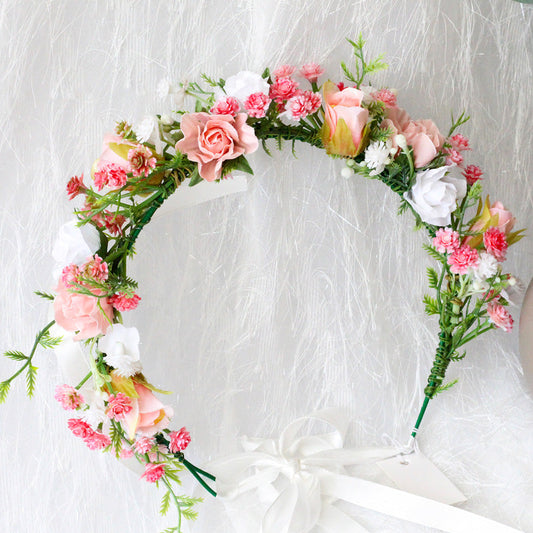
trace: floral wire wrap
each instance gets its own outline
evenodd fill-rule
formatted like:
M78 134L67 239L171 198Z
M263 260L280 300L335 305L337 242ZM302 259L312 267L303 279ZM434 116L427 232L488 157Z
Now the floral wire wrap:
M477 336L495 327L510 331L514 322L507 309L519 285L515 277L501 270L508 246L522 238L522 231L512 231L516 220L501 203L482 198L481 169L465 162L469 141L455 130L468 120L464 113L454 120L446 138L431 120L413 120L397 104L396 91L386 88L376 89L366 83L366 75L387 68L380 57L370 61L364 57L362 37L351 43L355 57L355 74L342 62L347 82L318 81L325 71L313 62L298 69L285 64L272 73L267 69L262 75L246 71L219 82L203 75L207 88L196 83L184 84L176 91L165 81L158 91L182 99L186 94L194 99L195 111L147 118L135 127L119 122L114 134L105 135L103 152L91 169L92 185L87 185L83 176L70 178L66 188L70 199L84 198L83 206L75 210L76 220L62 227L53 255L60 266L55 294L36 293L54 302L55 319L39 332L29 355L10 350L4 355L23 364L10 378L0 383L0 402L5 400L12 380L25 371L28 394L33 395L36 371L33 360L37 347L67 349L89 363L86 374L77 385L58 385L55 396L65 409L77 412L67 425L90 448L113 452L117 458L135 457L145 468L142 478L166 488L160 511L166 514L172 501L178 511L178 525L165 531L181 531L182 518L195 519L198 499L177 494L178 475L185 467L213 496L217 493L205 482L215 477L188 462L183 454L191 439L185 427L173 432L168 427L173 411L158 400L153 392L163 393L148 382L141 371L138 329L122 325L122 313L138 307L137 283L127 276L127 260L134 255L136 239L159 207L188 177L190 187L204 181L228 179L233 171L253 173L245 156L257 149L260 141L268 154L267 139L275 139L280 150L284 141L299 141L325 149L330 156L343 158L346 165L340 174L349 179L354 173L382 181L400 196L399 214L409 210L415 217L417 228L425 228L431 240L423 246L440 268L427 267L429 286L436 296L423 296L426 313L439 316L439 342L425 391L425 399L413 431L414 438L430 399L454 383L443 384L449 363L465 356L457 350Z

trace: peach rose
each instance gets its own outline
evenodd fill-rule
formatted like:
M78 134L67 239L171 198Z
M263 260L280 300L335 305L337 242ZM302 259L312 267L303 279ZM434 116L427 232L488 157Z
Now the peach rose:
M94 337L102 333L105 333L111 322L113 315L113 308L109 303L107 298L97 298L97 291L94 291L95 296L90 296L71 292L61 280L56 289L56 297L54 301L54 310L56 323L67 331L77 332L73 339L77 341Z
M258 147L258 140L252 127L246 124L247 115L239 112L234 118L230 115L212 115L202 112L183 115L181 123L181 129L185 137L176 143L176 149L186 154L189 160L197 162L200 176L205 180L210 182L220 178L222 174L222 165L224 161L238 158L241 155L254 152Z
M419 120L417 121L410 121L408 125L403 129L402 133L405 137L408 145L413 148L414 158L414 164L416 168L420 168L431 162L442 148L445 140L435 124L430 120Z
M124 424L127 429L129 437L133 438L136 432L146 437L151 437L169 426L170 419L173 415L173 411L171 407L163 405L155 396L149 388L133 380L133 385L138 398L130 397L132 404L132 409L125 417Z
M506 209L500 201L496 201L491 207L488 195L478 214L478 218L474 224L469 228L469 233L482 233L493 226L504 233L506 237L511 237L508 240L509 244L516 242L519 231L514 234L510 234L516 221L511 212ZM483 236L481 235L468 236L464 242L475 248L483 244Z
M354 88L346 88L341 91L330 81L324 83L325 121L322 130L322 140L327 153L350 157L356 156L364 149L367 138L366 127L369 116L368 110L360 107L364 96L363 92Z

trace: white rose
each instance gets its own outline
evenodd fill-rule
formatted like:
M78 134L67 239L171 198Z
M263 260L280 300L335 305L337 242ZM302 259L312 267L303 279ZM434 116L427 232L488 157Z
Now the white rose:
M104 359L107 364L115 368L119 375L125 377L130 377L142 370L139 352L139 333L136 327L127 328L120 324L114 324L98 342L99 350L105 354Z
M74 219L60 227L52 252L53 257L57 264L53 274L57 278L60 274L63 267L72 264L81 265L100 248L100 244L99 231L91 224L85 224L81 226L77 226L78 220Z
M243 104L248 97L254 93L261 92L267 94L269 93L269 85L259 74L249 71L242 71L237 74L228 78L226 81L224 88L225 93L220 89L215 89L215 96L217 100L225 96L233 96Z
M457 178L446 174L455 165L451 165L417 172L415 184L410 191L404 192L404 197L419 215L423 221L429 224L437 226L448 226L451 222L451 213L457 208L457 202L461 201L466 195L467 187L466 179L462 176Z

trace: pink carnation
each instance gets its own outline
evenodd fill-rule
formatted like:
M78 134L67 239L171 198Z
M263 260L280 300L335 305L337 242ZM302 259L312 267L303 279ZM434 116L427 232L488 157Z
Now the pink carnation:
M94 431L83 439L89 449L94 450L100 450L105 448L111 444L111 439L106 435L98 431Z
M127 459L131 458L134 454L134 452L131 448L127 447L123 448L122 448L120 452L120 459Z
M480 168L474 165L468 165L463 173L467 181L468 185L472 185L479 180L480 180L483 173Z
M436 236L433 240L433 245L439 253L445 253L443 252L451 253L457 249L460 245L458 232L455 231L450 228L441 228L436 232Z
M184 426L178 431L174 431L169 434L170 443L169 445L169 449L171 453L176 453L185 450L191 441L191 438L189 433Z
M127 178L126 170L121 166L115 163L107 163L100 166L98 170L94 173L94 182L98 190L101 190L105 185L115 189L122 187L126 184Z
M94 432L90 425L86 422L80 419L74 418L68 419L68 426L69 428L75 436L85 439Z
M475 268L479 263L479 256L478 251L465 244L462 246L456 249L448 256L447 261L450 266L450 272L457 274L467 274L470 268Z
M96 253L93 258L89 261L83 266L83 270L86 275L100 282L108 280L108 267L107 263L102 260Z
M449 140L452 146L452 148L458 151L470 150L469 144L469 140L461 134L457 134L452 137Z
M484 246L488 253L492 255L500 262L504 261L507 252L508 244L504 233L495 227L491 227L484 233L483 238Z
M63 268L60 279L65 286L72 286L74 282L78 282L79 276L81 275L81 271L76 264L72 264Z
M382 102L387 108L391 108L397 106L397 101L396 96L391 90L387 89L382 89L373 93L372 92L372 97L376 100Z
M83 182L83 173L81 177L75 176L70 179L66 187L69 198L71 200L80 194L84 193L86 189Z
M454 149L447 149L445 153L446 153L446 165L451 165L453 164L460 165L463 163L464 159L461 153L458 151Z
M165 473L164 465L155 463L149 463L145 465L145 470L141 477L143 477L149 482L157 482Z
M83 398L75 388L69 385L64 384L56 387L54 398L61 403L63 408L66 410L70 410L77 409L83 404L84 400Z
M496 327L500 328L509 333L512 330L514 321L510 314L503 305L496 303L498 302L493 301L487 305L487 309L490 319L490 321L496 325Z
M228 97L224 97L216 102L214 106L210 109L210 113L220 115L228 115L235 116L240 108L239 103L236 98L230 96Z
M291 98L297 93L298 87L298 83L290 78L278 78L270 87L269 95L275 102L280 103Z
M143 145L140 144L128 151L128 160L131 165L131 169L133 176L139 177L144 175L146 178L155 167L157 161L150 149Z
M145 454L149 452L153 446L154 444L154 439L150 437L140 437L135 443L135 449L138 453Z
M321 95L318 93L314 93L311 91L306 91L298 93L287 101L285 113L291 120L295 120L297 121L317 111L322 102Z
M126 220L126 219L123 215L119 215L108 212L104 212L104 223L109 232L113 235L122 235L122 227Z
M142 298L136 294L129 296L123 292L120 292L110 297L109 301L112 306L116 309L121 312L129 311L135 309Z
M255 118L262 118L266 115L266 111L272 100L265 94L261 92L251 94L244 103L244 106L249 116Z
M283 78L287 78L291 76L295 71L295 67L294 67L290 65L282 65L273 72L273 75L274 79Z
M106 411L107 416L112 419L119 420L124 419L126 414L127 414L131 411L133 407L131 399L128 396L121 392L120 392L115 395L109 395L108 405Z
M310 63L302 66L299 72L301 76L305 77L308 81L312 83L316 83L319 77L324 73L324 69L319 65L315 63Z

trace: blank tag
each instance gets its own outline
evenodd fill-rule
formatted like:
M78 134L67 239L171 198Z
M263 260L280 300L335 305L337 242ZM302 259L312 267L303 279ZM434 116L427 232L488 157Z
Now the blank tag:
M191 187L189 185L190 179L186 179L172 196L162 206L156 213L155 217L161 216L171 212L176 209L189 207L221 197L247 190L247 179L243 174L237 175L226 178L217 183L211 183L203 181Z
M399 455L395 457L378 462L377 464L399 489L417 495L438 501L442 503L452 505L466 501L465 497L459 490L433 463L417 450L409 455Z

